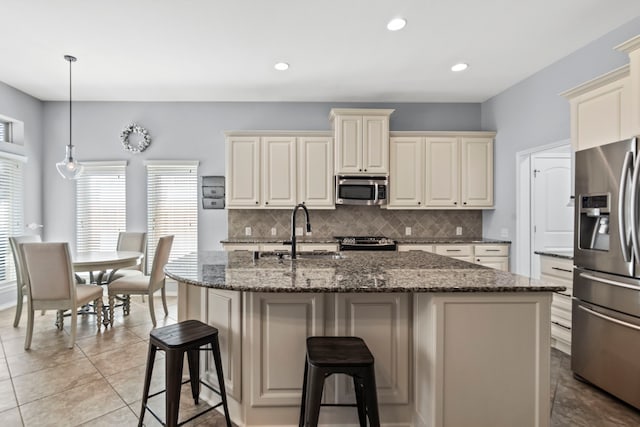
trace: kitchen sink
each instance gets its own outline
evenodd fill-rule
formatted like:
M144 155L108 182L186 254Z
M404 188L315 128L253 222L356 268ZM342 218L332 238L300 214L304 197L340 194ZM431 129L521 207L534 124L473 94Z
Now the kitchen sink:
M315 252L300 252L296 254L296 260L337 260L344 259L345 255L340 252L323 252L317 251ZM274 258L282 260L292 260L290 253L286 252L259 252L258 255L259 258Z

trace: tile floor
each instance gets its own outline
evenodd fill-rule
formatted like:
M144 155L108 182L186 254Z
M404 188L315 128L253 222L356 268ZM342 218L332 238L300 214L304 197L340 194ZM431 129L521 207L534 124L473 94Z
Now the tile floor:
M12 326L14 309L0 310L0 426L136 426L140 404L145 368L149 332L152 328L146 303L142 303L139 297L133 297L131 314L125 317L117 309L115 326L97 333L93 316L79 316L77 343L72 350L66 348L69 332L69 320L66 321L64 331L58 333L54 327L54 312L49 312L43 316L36 314L32 348L29 352L23 349L26 324L25 312L18 328ZM583 427L640 426L640 412L599 390L574 379L570 370L570 358L559 351L551 350L552 392L551 427ZM176 298L169 298L169 316L163 319L160 300L156 301L159 326L175 323L177 318ZM187 424L193 426L224 426L224 418L214 411ZM186 419L200 409L194 407L188 386L184 385L180 419ZM164 387L163 363L155 363L152 393ZM159 413L163 413L163 395L151 399L151 404ZM160 425L147 413L144 423L149 426Z

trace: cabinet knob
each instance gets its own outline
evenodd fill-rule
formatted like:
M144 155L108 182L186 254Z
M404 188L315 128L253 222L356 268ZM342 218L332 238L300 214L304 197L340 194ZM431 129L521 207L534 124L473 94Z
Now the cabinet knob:
M255 204L258 205L259 203L260 202L256 201Z
M265 205L268 205L269 202L265 202Z
M454 205L457 205L457 202L454 202Z
M368 169L364 169L365 173L367 170Z
M418 201L418 205L422 204L420 203L422 202Z
M362 170L363 169L359 169L360 173Z
M463 202L464 205L468 204L466 203L468 202Z
M302 204L305 205L306 203L307 202L303 201Z

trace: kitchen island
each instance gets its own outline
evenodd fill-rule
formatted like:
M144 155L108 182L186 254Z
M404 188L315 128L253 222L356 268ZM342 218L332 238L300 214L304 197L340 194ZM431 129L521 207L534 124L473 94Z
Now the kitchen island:
M339 256L332 254L301 254L297 261L275 254L262 254L257 258L250 252L203 252L169 263L165 269L167 275L179 282L178 319L197 318L217 327L220 332L224 371L232 418L238 425L297 425L302 381L306 337L312 335L357 335L366 341L375 358L381 418L384 425L403 426L547 426L549 422L550 383L549 358L551 293L562 287L426 252L349 252ZM348 381L338 375L327 379L323 396L326 402L345 403L355 401ZM355 408L326 407L321 410L320 424L341 425L358 425ZM214 373L206 363L206 375L215 383Z

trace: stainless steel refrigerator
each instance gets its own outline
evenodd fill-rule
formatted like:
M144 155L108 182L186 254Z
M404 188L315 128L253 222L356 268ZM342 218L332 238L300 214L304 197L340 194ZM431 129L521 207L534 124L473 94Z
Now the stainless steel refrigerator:
M640 186L640 150L637 137L576 152L575 173L575 192L574 273L572 311L572 369L577 375L640 409L640 212L639 208Z

